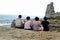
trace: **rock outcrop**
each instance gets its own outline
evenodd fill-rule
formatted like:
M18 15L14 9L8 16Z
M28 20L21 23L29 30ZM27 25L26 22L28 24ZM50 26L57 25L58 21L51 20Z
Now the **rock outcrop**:
M53 2L51 2L51 3L47 5L46 14L45 16L49 18L54 17L55 12L54 9Z
M54 19L52 18L59 19L60 17L60 12L56 12L55 14L55 12L53 4L53 2L51 2L51 3L47 5L47 8L45 14L46 17L49 18Z

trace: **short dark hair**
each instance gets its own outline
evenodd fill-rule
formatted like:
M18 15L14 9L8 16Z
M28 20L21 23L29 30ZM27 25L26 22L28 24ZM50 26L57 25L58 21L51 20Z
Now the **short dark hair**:
M28 20L30 20L30 17L28 16L25 18Z
M44 17L44 20L47 20L47 17Z
M39 19L39 17L35 17L35 20L38 21Z
M23 16L21 15L17 16L20 18Z

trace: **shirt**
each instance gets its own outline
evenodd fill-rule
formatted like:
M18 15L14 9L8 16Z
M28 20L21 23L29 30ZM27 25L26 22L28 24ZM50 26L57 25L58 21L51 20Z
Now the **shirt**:
M42 26L40 21L33 21L32 26L33 26L33 30L39 30L43 27Z
M22 25L24 22L21 18L17 18L15 21L15 25L18 27L22 27Z
M31 29L30 25L31 27L31 21L29 20L27 21L26 21L24 25L24 29Z

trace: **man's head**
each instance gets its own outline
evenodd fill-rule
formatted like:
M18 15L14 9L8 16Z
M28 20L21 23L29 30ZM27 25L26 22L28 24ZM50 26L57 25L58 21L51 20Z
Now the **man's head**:
M38 21L39 21L39 17L35 17L35 20Z
M20 18L22 18L22 15L17 16Z
M44 20L47 20L47 17L44 17Z
M30 17L28 16L25 18L28 20L30 20Z

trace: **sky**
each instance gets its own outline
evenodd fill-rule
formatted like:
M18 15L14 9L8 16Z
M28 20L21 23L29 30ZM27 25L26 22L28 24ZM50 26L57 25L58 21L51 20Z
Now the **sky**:
M17 15L21 14L21 15L34 16L39 16L44 17L45 15L45 13L47 5L48 4L51 2L55 3L54 4L54 8L55 12L60 12L60 4L59 6L60 2L59 0L0 0L0 14L4 14L13 15Z

